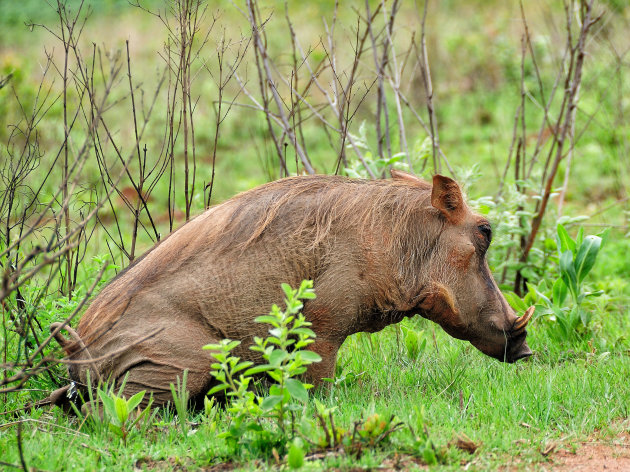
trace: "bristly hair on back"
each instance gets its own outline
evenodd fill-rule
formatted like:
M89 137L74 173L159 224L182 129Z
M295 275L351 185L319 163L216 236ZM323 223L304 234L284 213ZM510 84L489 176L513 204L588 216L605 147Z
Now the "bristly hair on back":
M213 225L217 232L208 236L215 247L247 249L272 228L288 236L300 237L309 248L314 249L332 233L339 234L349 231L364 234L377 231L386 231L389 236L385 238L392 247L383 249L397 251L405 260L403 266L419 262L415 259L425 257L442 227L443 219L437 210L431 206L431 184L420 180L416 183L405 180L373 180L351 179L343 176L311 176L291 177L272 182L240 194L216 208L216 218L225 218L224 224Z

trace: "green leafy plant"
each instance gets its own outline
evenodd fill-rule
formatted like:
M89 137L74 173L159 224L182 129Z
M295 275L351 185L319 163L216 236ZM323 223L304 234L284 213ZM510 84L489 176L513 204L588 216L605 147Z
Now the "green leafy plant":
M269 315L257 317L256 322L266 323L272 326L269 332L270 336L264 338L254 337L255 345L250 348L260 353L267 363L249 369L246 374L251 375L265 372L275 383L269 388L269 395L265 397L261 405L263 410L272 412L276 417L278 427L284 432L288 421L294 426L293 414L289 421L286 414L302 409L308 398L307 390L313 387L296 378L305 373L308 365L321 361L321 357L316 353L303 348L314 342L315 333L307 327L311 325L300 312L303 306L302 300L316 298L312 286L312 281L304 281L296 291L287 284L281 284L285 294L286 310L282 311L274 304Z
M603 291L589 291L585 283L585 279L594 266L607 237L608 229L599 235L592 235L584 236L584 229L580 228L575 239L571 238L563 224L558 224L555 244L557 251L557 258L559 274L554 282L550 285L545 278L537 285L529 284L529 293L521 300L513 294L508 294L508 299L518 311L523 311L531 302L536 302L536 314L540 317L547 317L550 335L557 340L575 340L578 335L586 333L592 320L592 312L582 306L587 298L603 295Z
M255 321L271 325L267 338L255 337L252 351L259 352L266 363L254 366L251 361L242 361L239 357L231 355L231 351L239 345L238 341L225 340L203 347L213 351L213 357L218 361L212 364L212 374L219 383L208 393L213 394L224 392L228 400L227 410L231 417L227 430L219 434L236 451L238 446L246 446L250 451L259 453L286 452L289 468L300 468L309 445L318 449L341 448L358 456L364 447L375 447L401 426L392 415L387 418L373 411L366 420L356 421L352 429L346 429L336 425L333 414L337 407L328 407L316 400L315 419L305 416L308 398L308 390L313 387L299 379L309 365L322 359L319 355L305 348L314 341L315 333L309 328L310 324L300 312L303 307L303 300L315 298L311 281L304 281L297 290L286 284L282 285L285 296L286 310L281 310L277 305L273 305L270 314L258 317ZM253 392L253 378L265 374L272 382L265 395Z
M98 389L98 394L103 406L103 413L105 421L109 421L109 429L122 439L125 444L128 436L134 427L150 410L152 399L150 399L147 407L143 410L137 409L145 395L146 391L141 391L126 400L122 395L122 391L124 387L124 382L118 393L114 392L113 388L109 391Z
M408 358L415 361L426 349L427 341L424 330L418 330L411 326L404 320L400 325L403 340Z
M309 418L302 419L300 432L305 440L316 448L321 450L342 448L346 453L359 457L365 448L375 448L386 442L391 434L401 428L403 424L397 420L395 415L386 416L375 412L373 403L368 409L369 413L366 419L354 421L352 428L345 428L336 423L334 414L338 406L329 407L315 399L315 422Z
M303 281L298 289L293 289L287 284L281 285L285 295L286 310L282 310L274 304L269 315L259 316L255 321L271 325L267 338L255 337L252 350L260 353L266 363L256 366L250 361L243 361L229 353L241 343L239 341L223 340L217 344L208 345L203 348L211 350L217 362L212 364L212 374L219 383L208 393L226 392L229 402L228 411L233 415L228 430L220 434L234 447L240 443L248 443L258 449L270 449L295 437L295 413L303 409L308 399L308 390L313 386L298 379L310 364L321 361L321 356L304 348L313 342L315 333L307 327L311 325L300 312L303 307L303 300L316 298L310 281ZM254 377L265 373L273 382L265 396L257 395L251 389ZM276 428L270 429L266 420L271 420Z
M447 451L446 447L438 447L430 436L427 422L425 418L425 409L423 404L420 408L414 405L415 415L414 425L408 424L409 430L413 438L413 448L412 452L422 458L426 464L430 465L442 464L446 463L447 455Z
M183 373L182 379L180 380L179 375L177 378L177 386L171 383L170 387L174 405L177 412L178 421L183 435L186 436L188 432L188 407L189 393L186 388L188 370L186 369Z
M559 332L563 339L571 339L582 330L588 328L592 318L592 312L581 307L587 297L603 295L603 291L586 291L584 280L595 264L598 255L608 233L607 231L600 236L592 235L584 236L583 227L579 230L575 240L571 238L563 225L559 224L557 228L557 247L558 251L560 276L553 284L551 290L552 294L551 299L539 290L535 291L542 303L540 315L550 315L550 320L555 323ZM564 306L569 294L573 306Z
M203 347L213 351L212 356L218 361L211 365L213 370L212 374L219 383L209 391L210 395L224 392L228 400L227 411L231 416L230 424L227 430L219 434L219 437L226 439L227 443L235 450L240 442L248 441L247 432L257 433L263 431L261 420L262 410L260 406L261 401L249 387L253 377L243 374L244 370L253 365L252 361L241 361L239 357L231 355L231 351L238 346L241 342L225 339L217 344L211 344Z

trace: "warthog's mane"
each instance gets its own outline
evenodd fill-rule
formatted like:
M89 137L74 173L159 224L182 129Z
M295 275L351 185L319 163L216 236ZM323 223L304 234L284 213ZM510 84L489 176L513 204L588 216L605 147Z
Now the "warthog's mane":
M353 179L337 176L302 176L282 179L240 194L216 208L216 214L208 214L208 218L224 219L222 223L213 224L213 234L206 234L206 243L212 246L214 251L246 251L260 240L263 244L266 232L286 241L289 249L302 248L314 250L322 244L341 239L361 240L382 254L386 254L399 278L406 284L418 285L422 276L417 269L429 258L443 229L444 218L431 204L431 184L423 181L411 182L407 180L373 180Z
M387 231L393 241L410 230L409 224L423 224L425 219L430 219L428 213L436 214L430 203L431 185L425 182L414 184L405 181L352 179L338 176L321 176L317 175L285 178L240 194L228 202L232 210L226 214L227 222L221 233L216 235L216 242L220 244L223 239L233 247L238 246L245 249L258 240L271 225L280 225L295 235L309 233L309 246L315 247L331 234L334 229L336 234L345 230L368 232L378 229Z

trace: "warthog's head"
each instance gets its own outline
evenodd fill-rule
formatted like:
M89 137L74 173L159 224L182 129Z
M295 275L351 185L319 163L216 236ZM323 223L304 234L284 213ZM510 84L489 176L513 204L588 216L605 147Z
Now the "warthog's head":
M433 179L431 203L438 218L442 223L437 242L430 257L430 278L419 304L423 316L440 324L447 333L459 339L467 340L484 353L502 361L513 362L530 356L532 352L526 342L526 326L533 314L533 306L521 317L517 316L498 288L486 262L486 254L492 239L492 230L489 221L482 216L474 213L467 206L457 183L449 178L437 175Z

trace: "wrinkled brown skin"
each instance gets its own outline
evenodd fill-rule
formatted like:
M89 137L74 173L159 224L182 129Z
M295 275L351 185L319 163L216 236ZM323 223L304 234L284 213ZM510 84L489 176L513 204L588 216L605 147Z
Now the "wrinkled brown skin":
M365 181L333 176L292 177L260 186L210 209L171 234L105 287L82 317L76 332L85 345L56 336L72 359L83 361L70 367L71 378L84 385L88 369L93 383L98 378L119 384L128 373L125 394L130 395L144 389L153 394L156 406L171 400L170 385L188 368L188 388L192 397L202 397L214 384L210 374L211 354L201 346L227 338L243 341L233 354L259 363L260 359L249 347L255 336L266 336L267 326L253 321L283 299L281 282L296 286L304 279L313 279L317 298L306 303L303 312L318 337L310 349L319 353L323 361L309 367L307 379L318 385L323 377L333 377L337 351L347 336L360 331L374 332L417 313L439 324L449 335L468 341L487 355L509 363L530 355L524 326L513 332L517 316L507 304L488 269L485 254L489 242L479 227L488 221L469 210L455 181L435 175L432 185L409 174L393 171L393 180Z

